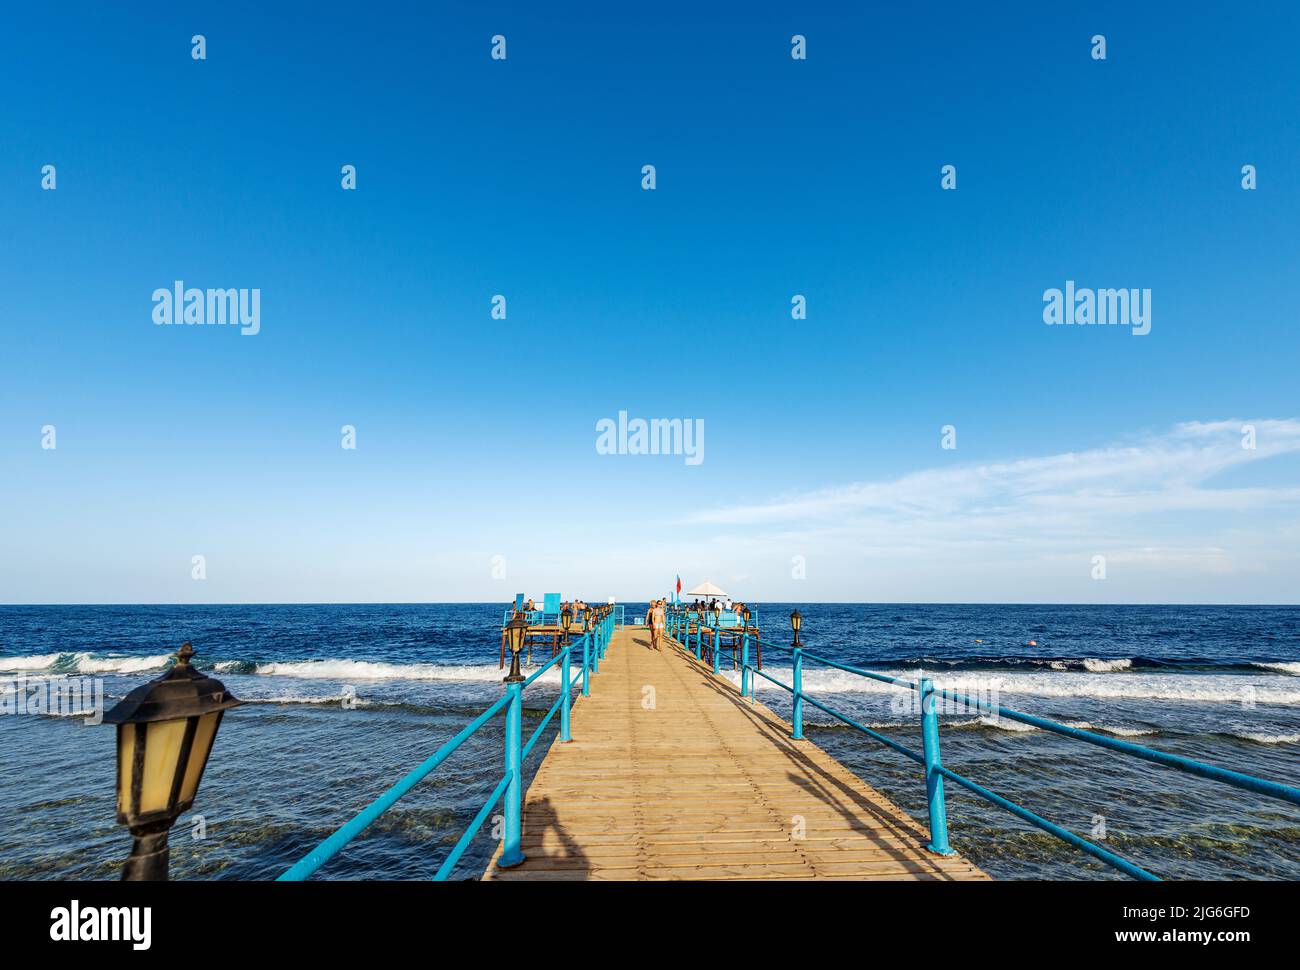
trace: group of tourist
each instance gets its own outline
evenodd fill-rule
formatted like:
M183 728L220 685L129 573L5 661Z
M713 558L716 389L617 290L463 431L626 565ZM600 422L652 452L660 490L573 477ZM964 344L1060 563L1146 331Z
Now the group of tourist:
M666 607L668 602L665 598L650 601L646 616L646 623L650 631L652 648L658 650L660 639L666 628ZM742 616L747 606L741 602L734 602L728 597L703 601L697 599L687 608L695 613L714 612L720 607L724 611L733 612L738 616Z
M561 603L561 613L566 609L571 609L572 615L575 619L588 609L588 605L584 601L576 600L571 603L566 601Z
M590 607L583 600L576 600L571 603L565 600L561 604L561 614L566 610L571 610L571 615L574 622L578 622L581 617ZM524 603L521 610L517 609L516 612L522 612L526 614L530 614L536 612L535 602L532 598L528 598Z
M733 612L738 615L742 614L745 608L745 604L740 602L733 602L730 597L716 598L702 601L697 598L689 609L695 612L714 612L720 607L725 612Z

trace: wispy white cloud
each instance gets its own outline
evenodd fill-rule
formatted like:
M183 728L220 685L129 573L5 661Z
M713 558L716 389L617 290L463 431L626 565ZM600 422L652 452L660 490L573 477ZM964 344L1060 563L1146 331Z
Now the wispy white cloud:
M794 553L809 557L809 584L783 584L783 597L807 591L808 598L1061 600L1095 599L1295 601L1300 583L1300 485L1261 483L1240 469L1300 451L1300 418L1190 422L1103 448L977 464L962 464L776 497L769 501L697 511L684 520L698 537L708 535L708 549L693 556L714 562L771 562L776 569ZM1089 583L1091 555L1106 556L1112 583ZM1255 426L1255 448L1243 448L1243 425ZM812 579L818 568L825 587L818 596ZM1238 577L1237 587L1224 586L1225 577Z
M1283 454L1300 451L1300 419L1251 421L1188 422L1176 426L1169 432L1123 446L1000 462L921 471L879 482L860 482L752 504L696 512L686 520L694 524L744 525L807 522L871 513L887 513L920 518L936 514L963 516L971 525L992 524L1008 515L1029 520L1045 512L1103 510L1108 513L1129 512L1252 509L1300 500L1300 488L1215 488L1210 480L1227 470ZM1243 448L1242 427L1249 424L1256 428L1255 449Z

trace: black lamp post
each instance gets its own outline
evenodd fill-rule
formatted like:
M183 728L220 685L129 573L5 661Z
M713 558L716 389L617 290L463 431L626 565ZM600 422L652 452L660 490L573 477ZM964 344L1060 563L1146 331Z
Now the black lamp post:
M743 619L745 628L748 629L750 625L751 617L751 612L750 608L746 606L742 612Z
M180 647L175 665L160 677L132 690L104 718L104 723L117 725L117 821L128 826L133 838L132 852L123 867L123 881L167 880L169 859L168 832L178 816L191 808L225 710L243 703L228 692L223 684L191 667L192 645L187 641Z
M721 616L723 611L721 603L715 603L714 609L715 623L715 627L720 627Z
M801 615L797 609L791 613L791 623L794 636L794 640L793 644L796 648L800 646L799 634L801 626Z
M520 670L520 653L523 647L527 626L527 622L521 614L516 614L506 626L508 645L511 652L511 668L508 676L504 678L503 683L512 683L521 682L525 679Z
M567 604L561 612L561 623L564 634L564 641L567 645L569 641L570 628L573 620L573 611Z

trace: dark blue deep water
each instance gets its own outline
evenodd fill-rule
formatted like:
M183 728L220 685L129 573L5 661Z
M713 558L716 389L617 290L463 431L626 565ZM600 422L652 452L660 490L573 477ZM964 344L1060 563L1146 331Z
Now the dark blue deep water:
M0 752L0 879L114 878L128 842L113 820L113 731L66 710L14 710L14 701L33 684L96 678L108 704L163 669L182 640L193 641L199 666L213 670L246 704L226 719L194 812L180 820L173 834L172 871L175 878L270 879L453 735L501 692L498 665L500 604L423 605L129 606L0 607ZM1040 606L803 604L805 645L834 660L985 693L1009 707L1296 785L1300 779L1300 607ZM1007 721L950 711L942 721L944 763L1083 836L1103 833L1107 846L1167 878L1300 878L1300 810ZM500 777L501 740L499 718L326 867L317 878L429 878ZM953 845L998 878L1116 878L1112 871L960 790L948 789ZM913 814L924 819L923 787L914 764L812 709L808 736ZM920 747L916 717L898 708L895 690L810 663L804 685L816 697L909 746ZM787 644L789 603L760 607L765 637ZM559 680L547 677L528 693L527 732L554 698ZM456 874L475 877L494 847L485 831ZM789 658L772 648L764 658L766 671L788 682ZM788 717L786 693L763 686L758 697Z

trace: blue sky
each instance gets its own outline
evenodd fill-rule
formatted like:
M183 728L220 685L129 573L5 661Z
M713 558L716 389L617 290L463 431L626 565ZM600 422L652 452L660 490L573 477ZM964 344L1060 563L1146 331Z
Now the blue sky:
M597 5L303 4L277 12L249 3L15 9L0 40L5 99L0 114L0 490L5 510L0 602L160 602L506 600L517 590L638 598L708 578L749 599L1064 602L1297 602L1300 598L1300 397L1296 392L1300 124L1295 5L1034 5L837 9L835 4L657 4L617 12ZM1152 332L1043 325L1042 292L1065 283L1152 290ZM151 293L173 284L261 289L261 332L153 325ZM596 453L596 423L618 415L703 420L706 460ZM340 189L341 165L357 166L357 191ZM942 165L957 166L957 191L940 190ZM790 319L792 295L807 296L807 320ZM490 59L492 35L506 35L507 60ZM1243 164L1257 166L1258 189L1241 190ZM807 36L807 60L789 57L794 33ZM191 35L206 36L207 60L191 59ZM44 164L57 166L57 190L40 189ZM507 296L507 319L490 318L492 295ZM657 189L641 190L642 165L656 165ZM1257 426L1257 449L1240 448L1244 423ZM1095 33L1107 36L1107 60L1090 58ZM357 449L340 448L342 425L357 427ZM206 556L207 579L191 579L192 556ZM946 424L957 427L957 449L939 447ZM57 428L57 449L41 449L43 426Z

